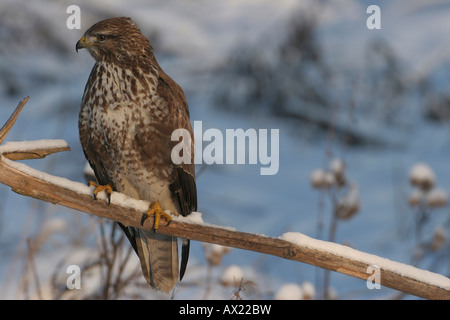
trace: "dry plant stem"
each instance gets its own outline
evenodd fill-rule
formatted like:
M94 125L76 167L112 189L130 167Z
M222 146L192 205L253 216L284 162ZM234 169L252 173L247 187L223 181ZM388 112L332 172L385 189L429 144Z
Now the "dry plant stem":
M37 270L35 264L34 257L35 249L32 243L32 239L27 239L28 255L27 254L28 265L30 269L30 272L33 278L34 279L38 297L39 300L42 300L43 298L41 291L41 288Z
M303 245L298 245L286 240L237 231L210 225L187 223L174 219L170 226L160 225L158 232L192 240L218 244L272 255L309 264L349 275L366 281L368 277L367 269L370 265L366 263L341 256L337 254L323 251ZM72 190L29 175L7 165L1 156L0 167L0 183L10 186L12 190L21 194L88 213L94 215L120 222L127 226L131 226L148 230L152 230L154 219L150 216L141 227L141 220L142 212L113 203L107 205L105 201L95 201L91 195L77 193ZM428 299L450 299L450 290L411 278L390 270L381 269L381 285ZM34 150L33 152L39 154L46 154L46 150Z
M331 200L332 204L332 213L330 229L329 230L328 241L333 242L335 241L337 226L338 222L337 209L338 203L336 194L336 190L332 190L332 192L330 195ZM330 274L329 270L326 270L324 274L323 285L323 297L328 300L329 296L330 278Z
M26 102L28 101L29 97L27 97L20 101L18 105L13 113L4 125L0 130L0 144L2 143L13 126Z

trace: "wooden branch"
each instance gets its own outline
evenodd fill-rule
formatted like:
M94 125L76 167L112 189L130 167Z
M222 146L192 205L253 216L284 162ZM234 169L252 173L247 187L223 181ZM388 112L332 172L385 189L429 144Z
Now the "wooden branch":
M298 233L288 233L279 238L275 238L237 231L231 229L195 221L191 218L176 217L168 227L163 222L159 227L158 232L199 241L218 244L272 255L291 260L299 261L366 280L373 274L367 269L375 264L380 270L380 284L406 293L429 299L450 299L450 279L441 275L378 257L337 244L313 239ZM150 216L141 227L140 222L142 214L149 206L148 202L129 198L122 194L114 192L111 197L111 205L106 204L105 198L94 200L91 194L93 188L80 183L57 177L35 170L23 164L11 160L40 157L56 152L68 150L68 146L61 141L40 141L36 142L0 144L0 183L10 186L14 192L105 218L120 222L125 225L151 230L154 221ZM7 135L0 130L0 137Z

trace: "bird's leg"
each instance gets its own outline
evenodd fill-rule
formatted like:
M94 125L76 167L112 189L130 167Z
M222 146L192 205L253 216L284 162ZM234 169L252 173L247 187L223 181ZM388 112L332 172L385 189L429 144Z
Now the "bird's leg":
M148 217L150 215L154 215L154 222L153 229L155 232L158 228L161 217L165 219L168 223L168 226L171 222L172 218L166 213L161 209L159 202L155 201L157 202L152 203L148 211L142 215L141 220L141 225L144 225L143 224Z
M94 199L97 200L97 194L103 191L106 193L108 201L108 205L110 204L111 200L111 195L113 191L112 187L109 184L105 185L99 185L96 183L92 181L90 181L89 184L89 186L94 186L95 188L93 191Z

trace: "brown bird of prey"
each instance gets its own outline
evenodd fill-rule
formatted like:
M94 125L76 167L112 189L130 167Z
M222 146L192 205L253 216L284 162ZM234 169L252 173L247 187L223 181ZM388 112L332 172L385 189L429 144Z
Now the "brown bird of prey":
M76 50L86 48L95 60L94 65L84 90L79 117L79 134L84 153L97 178L97 183L91 182L94 187L94 197L100 192L105 191L110 196L112 192L116 191L137 199L146 200L150 203L149 211L143 214L143 220L150 215L155 215L154 230L159 226L156 220L162 218L170 221L170 217L164 210L174 215L188 215L197 208L197 197L195 177L193 142L190 163L174 164L171 158L171 150L180 141L172 141L171 136L173 131L181 128L189 131L193 140L188 107L184 93L180 86L165 73L156 60L150 43L130 18L120 17L103 20L90 27L76 45ZM119 224L139 257L143 273L148 283L153 287L168 294L185 273L189 252L189 240L182 239L181 265L179 271L177 238L172 236Z

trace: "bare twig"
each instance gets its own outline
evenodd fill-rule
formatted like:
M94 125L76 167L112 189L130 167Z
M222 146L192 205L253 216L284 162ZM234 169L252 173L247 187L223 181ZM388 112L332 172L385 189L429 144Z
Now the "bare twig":
M0 130L0 144L2 143L13 126L26 102L28 101L29 97L26 97L20 102L13 113L4 125Z

